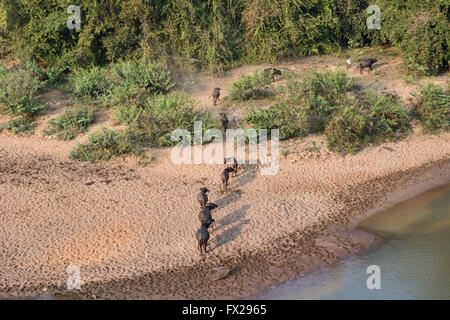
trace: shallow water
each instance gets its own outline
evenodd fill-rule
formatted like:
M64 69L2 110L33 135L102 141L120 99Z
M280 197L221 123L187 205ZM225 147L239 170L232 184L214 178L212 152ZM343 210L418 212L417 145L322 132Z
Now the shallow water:
M355 255L333 265L322 268L303 277L299 277L267 292L256 298L265 299L450 299L450 184L432 190L377 214L364 221L358 228L362 230L376 234L384 240L361 254ZM380 269L380 289L368 289L366 282L371 275L366 272L369 265L377 265Z

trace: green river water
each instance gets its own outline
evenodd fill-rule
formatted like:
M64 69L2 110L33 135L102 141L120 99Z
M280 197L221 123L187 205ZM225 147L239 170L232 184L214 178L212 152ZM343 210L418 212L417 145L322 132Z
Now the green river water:
M376 214L359 225L358 229L375 234L381 237L382 241L360 254L354 255L342 261L330 266L324 267L303 277L298 277L257 297L261 299L450 299L450 184L437 188ZM367 289L367 279L372 275L367 272L367 268L372 265L378 266L380 271L380 289Z

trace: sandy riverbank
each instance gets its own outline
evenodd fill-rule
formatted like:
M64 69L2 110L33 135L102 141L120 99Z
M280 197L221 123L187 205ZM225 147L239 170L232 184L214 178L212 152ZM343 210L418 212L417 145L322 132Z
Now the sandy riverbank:
M67 156L70 144L39 138L21 138L0 134L0 222L2 229L0 236L0 291L2 296L26 296L58 291L65 289L67 265L78 265L81 270L83 297L114 298L236 298L247 297L302 273L311 271L323 263L329 263L367 247L374 240L371 236L359 231L350 231L359 221L376 211L437 185L450 182L450 133L428 137L417 132L400 142L371 147L354 156L341 157L335 154L317 154L303 150L313 140L319 143L323 137L313 136L301 141L286 144L287 156L281 160L279 173L274 176L262 176L253 168L244 169L232 182L230 191L226 194L219 193L219 174L221 166L210 165L178 166L171 163L167 149L160 151L155 162L145 167L136 166L135 162L118 160L105 164L87 164L69 160ZM208 197L220 207L213 213L219 227L212 234L209 254L203 258L198 253L194 234L198 226L198 205L195 199L199 187L207 185L212 191ZM226 279L213 282L205 277L213 266L226 266L233 269Z

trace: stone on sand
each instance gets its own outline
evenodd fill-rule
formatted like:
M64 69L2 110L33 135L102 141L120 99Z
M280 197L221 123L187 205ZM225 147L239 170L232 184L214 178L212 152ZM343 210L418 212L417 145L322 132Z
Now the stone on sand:
M209 276L211 281L216 281L225 278L231 272L231 268L230 267L226 267L222 266L224 267L219 267L215 268L211 271Z

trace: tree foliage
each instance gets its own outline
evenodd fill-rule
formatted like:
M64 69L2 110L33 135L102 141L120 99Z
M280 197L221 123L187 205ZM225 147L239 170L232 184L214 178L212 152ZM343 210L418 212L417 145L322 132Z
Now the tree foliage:
M239 63L258 62L272 62L294 56L328 53L340 46L362 46L368 44L392 43L405 52L405 63L411 69L435 74L448 67L449 50L449 2L445 0L416 0L412 1L394 0L322 0L96 0L80 0L75 2L81 8L81 30L66 28L68 6L75 3L71 0L1 0L0 5L0 48L3 54L9 53L21 59L41 61L58 68L91 67L130 58L144 57L168 66L200 70L219 74ZM381 29L368 29L365 22L368 17L366 9L369 5L378 5L381 10Z

